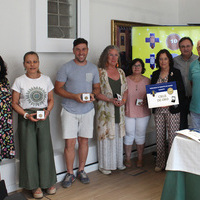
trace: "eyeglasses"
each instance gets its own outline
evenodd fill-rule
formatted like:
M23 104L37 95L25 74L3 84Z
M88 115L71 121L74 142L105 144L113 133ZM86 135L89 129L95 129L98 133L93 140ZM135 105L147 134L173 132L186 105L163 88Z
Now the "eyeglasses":
M192 46L193 45L188 45L186 46L182 45L179 47L183 49L184 48L191 48Z
M133 67L142 67L142 65L140 64L138 65L133 65Z
M119 57L119 55L117 54L113 54L109 53L108 56L115 57Z

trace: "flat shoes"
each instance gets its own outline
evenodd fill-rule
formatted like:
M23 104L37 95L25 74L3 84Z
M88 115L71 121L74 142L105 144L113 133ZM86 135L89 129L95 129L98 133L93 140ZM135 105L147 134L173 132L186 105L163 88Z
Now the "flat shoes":
M38 188L33 190L32 191L33 196L35 199L39 199L43 198L43 193L41 189L42 188Z
M57 187L53 186L49 188L48 188L46 192L48 193L46 194L52 195L56 193L56 188Z
M102 168L99 168L99 171L105 175L108 175L112 173L111 170L106 170Z
M125 160L124 164L125 164L126 167L131 167L132 165L130 160Z

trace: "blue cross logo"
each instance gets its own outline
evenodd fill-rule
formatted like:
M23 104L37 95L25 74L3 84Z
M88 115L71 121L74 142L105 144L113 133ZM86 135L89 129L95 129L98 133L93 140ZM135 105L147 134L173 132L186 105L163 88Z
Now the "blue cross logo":
M159 43L159 38L155 38L155 33L150 33L150 37L149 38L145 38L145 42L148 43L149 41L150 44L150 46L153 50L155 48L155 44L156 42Z
M150 54L150 58L147 58L145 62L148 63L150 63L150 67L152 70L155 69L155 54Z

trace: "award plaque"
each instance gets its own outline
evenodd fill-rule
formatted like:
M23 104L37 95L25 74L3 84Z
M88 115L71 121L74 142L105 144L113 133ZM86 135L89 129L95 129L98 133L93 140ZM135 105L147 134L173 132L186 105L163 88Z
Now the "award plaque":
M45 115L45 112L43 111L37 111L37 119L44 119Z
M143 102L143 99L136 99L136 104L137 106L141 106Z
M82 100L85 101L90 101L90 94L82 94Z
M122 96L116 93L115 95L115 99L116 97L118 101L122 101Z

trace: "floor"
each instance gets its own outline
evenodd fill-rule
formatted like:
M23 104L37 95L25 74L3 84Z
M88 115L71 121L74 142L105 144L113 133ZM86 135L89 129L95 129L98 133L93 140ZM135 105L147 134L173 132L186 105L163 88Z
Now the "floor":
M98 171L95 171L88 174L90 178L90 184L84 185L77 179L70 188L62 188L61 184L57 182L57 193L54 195L48 195L44 193L42 200L130 200L160 200L161 195L165 177L165 171L158 173L154 173L155 159L152 154L148 154L144 156L144 168L136 168L135 163L137 159L132 159L132 167L128 168L123 171L118 171L120 170L113 171L111 175L104 175ZM32 196L30 191L23 190L22 192L27 199L34 199Z

